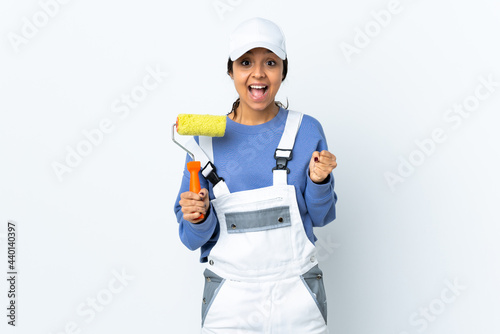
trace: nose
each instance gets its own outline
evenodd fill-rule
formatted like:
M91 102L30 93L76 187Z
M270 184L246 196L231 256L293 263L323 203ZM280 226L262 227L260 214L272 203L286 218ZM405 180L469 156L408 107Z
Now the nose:
M265 77L265 72L264 65L259 62L254 66L254 70L252 75L257 78L261 78Z

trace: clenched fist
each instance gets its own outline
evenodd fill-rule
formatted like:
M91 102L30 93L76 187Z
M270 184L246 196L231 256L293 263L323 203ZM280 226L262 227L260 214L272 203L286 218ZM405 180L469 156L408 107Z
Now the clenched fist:
M325 150L319 152L317 151L313 152L310 162L309 167L309 175L312 181L316 183L320 183L323 182L337 165L335 155Z

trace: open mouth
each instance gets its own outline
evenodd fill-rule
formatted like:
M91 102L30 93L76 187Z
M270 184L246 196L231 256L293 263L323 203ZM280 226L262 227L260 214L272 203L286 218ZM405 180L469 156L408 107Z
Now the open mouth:
M250 85L248 88L251 95L253 97L256 99L259 99L265 96L268 90L268 86L266 85Z

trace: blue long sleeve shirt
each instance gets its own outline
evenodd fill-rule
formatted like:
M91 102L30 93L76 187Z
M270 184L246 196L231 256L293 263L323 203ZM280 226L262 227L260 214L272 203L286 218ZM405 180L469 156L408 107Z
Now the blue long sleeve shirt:
M272 120L260 125L244 125L233 121L227 116L226 131L224 137L216 137L212 138L214 161L218 175L224 179L230 191L235 192L271 186L273 182L272 168L276 166L274 154L282 135L287 117L288 110L280 108L279 112ZM313 227L321 227L334 220L336 216L336 208L337 196L334 190L334 178L332 174L321 184L314 183L309 176L309 164L313 151L329 150L321 124L311 116L304 115L298 132L293 150L293 158L287 163L290 170L287 183L295 186L297 201L302 220L307 237L314 243L316 239L313 232ZM179 226L179 232L180 238L184 245L191 250L201 249L200 262L206 262L210 251L216 243L219 235L219 226L216 212L211 204L207 218L202 223L194 224L183 219L183 214L179 205L180 195L189 190L190 174L185 168L179 193L174 208ZM214 199L212 185L200 174L200 187L209 189L209 198ZM191 160L188 154L186 162Z

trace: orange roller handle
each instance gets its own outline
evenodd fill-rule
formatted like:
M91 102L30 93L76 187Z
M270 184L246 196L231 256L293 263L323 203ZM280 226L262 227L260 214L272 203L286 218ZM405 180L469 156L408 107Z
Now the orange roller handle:
M187 169L190 173L190 191L195 193L198 194L201 190L199 178L199 174L198 174L201 168L201 166L200 161L191 161L187 163ZM197 219L203 219L204 215L202 213L201 216Z

